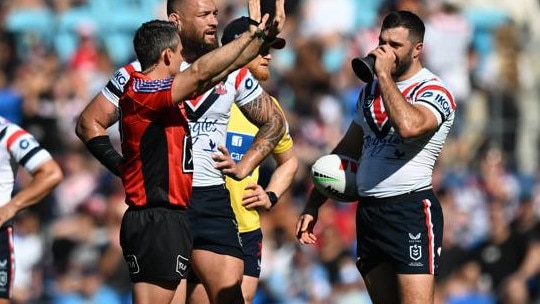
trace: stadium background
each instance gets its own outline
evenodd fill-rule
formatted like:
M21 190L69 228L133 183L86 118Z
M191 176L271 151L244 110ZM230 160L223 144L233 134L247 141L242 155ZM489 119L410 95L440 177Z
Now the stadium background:
M540 261L539 238L532 237L508 247L505 236L537 235L540 210L539 168L540 100L540 3L536 0L479 0L287 0L288 20L283 36L289 41L285 49L273 53L273 78L263 86L280 100L286 110L301 166L293 186L272 212L262 214L265 237L262 280L255 303L369 303L362 280L354 266L354 204L328 203L322 208L317 231L320 240L316 246L298 247L293 236L294 225L310 187L309 166L317 158L332 149L352 117L359 87L363 85L352 73L349 61L356 56L362 56L377 44L379 18L389 9L410 9L421 15L428 26L423 62L452 87L458 102L458 119L434 173L434 187L440 196L446 218L443 263L437 286L438 303L493 303L495 295L511 282L521 282L526 252L530 261ZM165 2L160 0L4 0L0 2L0 114L28 129L51 151L63 166L65 180L45 201L17 216L15 244L17 269L14 293L15 303L129 303L129 282L118 244L119 221L124 209L121 184L89 155L74 134L76 117L117 68L133 59L131 39L134 31L143 21L165 17ZM242 0L218 0L220 29L230 20L245 13ZM525 284L537 302L539 266L534 262ZM474 255L480 243L493 242L491 255ZM263 183L275 165L269 160L263 166ZM17 186L24 186L29 177L21 171ZM110 132L118 144L117 130L114 126Z

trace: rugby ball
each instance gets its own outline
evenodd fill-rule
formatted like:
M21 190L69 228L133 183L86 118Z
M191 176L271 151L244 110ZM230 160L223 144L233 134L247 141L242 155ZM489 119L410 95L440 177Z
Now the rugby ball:
M354 202L358 200L358 197L356 183L356 175L358 168L358 164L356 160L342 155L334 154L329 154L321 157L315 161L311 168L311 175L314 186L317 190L329 198L337 201L346 202Z

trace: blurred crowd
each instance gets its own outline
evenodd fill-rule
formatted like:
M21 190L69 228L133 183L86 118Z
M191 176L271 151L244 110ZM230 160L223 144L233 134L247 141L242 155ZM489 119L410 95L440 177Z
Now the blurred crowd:
M393 9L411 10L422 16L427 25L423 63L451 87L458 104L458 117L435 170L433 185L440 198L445 215L445 227L440 274L437 278L437 303L540 303L540 181L539 177L540 89L540 1L534 0L477 0L287 0L287 25L282 36L287 39L287 48L273 52L272 79L262 85L278 99L286 110L300 165L294 184L272 211L262 215L264 242L261 284L254 303L370 303L361 277L355 267L355 203L328 202L321 210L316 233L320 236L317 246L298 246L294 236L294 226L311 185L310 164L333 148L352 118L359 89L364 85L353 73L349 63L352 58L365 55L377 45L381 16ZM15 221L15 245L16 271L14 294L15 303L130 303L130 282L118 242L119 224L125 207L121 182L92 158L73 132L77 116L89 101L105 84L116 69L134 58L131 41L134 30L145 20L165 18L165 0L0 0L0 114L29 130L55 157L63 167L66 180L44 201L20 214ZM244 0L218 0L220 29L230 20L246 13ZM261 167L261 183L265 183L275 166L270 159ZM117 125L109 129L117 146L119 139ZM29 178L20 171L18 186L24 185Z

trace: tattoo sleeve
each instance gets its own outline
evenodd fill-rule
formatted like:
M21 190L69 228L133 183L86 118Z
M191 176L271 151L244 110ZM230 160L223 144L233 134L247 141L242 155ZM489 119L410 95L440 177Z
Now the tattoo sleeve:
M261 151L266 154L270 152L284 135L285 129L285 117L281 111L272 100L272 97L265 92L251 102L241 108L241 110L247 119L259 128L254 140L254 148Z
M245 117L251 122L259 128L253 142L248 151L239 164L243 163L249 172L259 165L264 159L274 148L283 136L285 132L286 121L283 113L273 101L271 96L264 92L256 98L256 99L240 108Z

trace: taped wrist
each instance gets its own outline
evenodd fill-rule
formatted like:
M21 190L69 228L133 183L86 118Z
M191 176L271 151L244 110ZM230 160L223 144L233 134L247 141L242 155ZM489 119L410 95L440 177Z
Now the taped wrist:
M95 137L86 142L86 147L96 159L110 171L114 174L118 176L120 175L120 165L123 159L123 158L114 148L110 140L109 136L105 135Z

